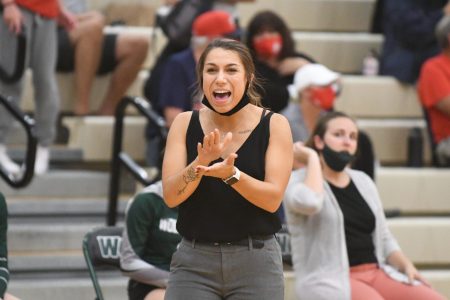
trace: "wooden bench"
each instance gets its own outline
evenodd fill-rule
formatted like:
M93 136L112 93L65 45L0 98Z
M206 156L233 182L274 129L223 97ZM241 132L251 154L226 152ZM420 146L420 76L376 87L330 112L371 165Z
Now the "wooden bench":
M272 10L281 15L292 30L316 31L367 32L370 30L372 16L374 9L375 1L371 0L362 0L358 1L344 0L339 1L319 0L283 0L279 1L267 0L258 0L248 3L238 3L238 10L243 25L245 26L254 14L261 10ZM358 17L349 17L349 15L356 16Z
M246 26L255 13L262 10L272 10L279 14L293 30L322 31L361 32L368 32L370 29L372 16L375 5L375 0L336 0L332 1L328 0L280 0L276 1L270 0L256 0L252 2L237 3L237 9L242 25ZM89 0L89 8L94 9L106 12L108 7L112 4L123 4L123 0ZM158 8L163 3L159 0L146 0L145 4L154 8ZM143 0L129 0L126 4L133 5L141 5ZM349 18L349 15L358 16ZM150 18L154 16L147 16Z
M376 170L376 182L384 207L388 209L400 209L403 214L418 215L425 215L436 214L445 215L450 213L450 203L449 199L450 193L450 169L424 168L405 168L381 167Z
M65 117L62 124L69 129L70 133L69 141L67 147L77 149L82 149L83 153L83 160L88 161L109 161L111 158L113 135L114 117L96 117ZM145 118L140 116L129 116L124 119L124 135L123 144L124 150L132 157L137 160L143 160L145 155L145 150L146 140L144 135L146 122Z
M392 119L397 118L423 118L422 110L415 87L411 85L402 84L393 77L387 76L362 76L342 75L342 90L341 94L335 103L336 110L344 111L354 117L363 119L378 118L388 118Z
M335 103L336 110L343 111L356 119L360 128L366 131L371 138L375 149L375 153L377 157L382 164L398 165L405 165L407 161L408 143L408 136L412 128L420 128L423 139L424 162L430 163L431 157L427 128L418 96L414 86L402 84L393 77L383 76L359 76L346 75L342 76L343 89L341 94Z

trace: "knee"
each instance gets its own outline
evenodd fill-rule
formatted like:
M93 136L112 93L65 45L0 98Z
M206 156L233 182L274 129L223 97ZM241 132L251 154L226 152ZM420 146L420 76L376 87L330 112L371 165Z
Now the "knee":
M105 25L105 17L100 13L96 11L90 11L83 16L80 21L79 27L80 27L84 28L84 32L83 36L86 37L90 36L90 38L97 37L102 37L103 35L103 29Z
M126 36L119 37L118 48L119 46L118 53L120 53L124 56L133 57L137 60L144 61L147 55L149 47L149 38L145 36L134 35L130 35Z
M90 22L91 22L93 27L103 29L103 28L105 25L105 18L103 14L99 12L95 11L91 11L89 14L90 18Z
M148 52L149 46L149 38L148 38L145 36L138 36L133 40L132 44L132 48L136 53L137 56L143 60L145 59Z
M90 20L90 29L98 34L99 33L103 34L103 29L105 25L105 18L101 13L97 12L92 12L92 16Z

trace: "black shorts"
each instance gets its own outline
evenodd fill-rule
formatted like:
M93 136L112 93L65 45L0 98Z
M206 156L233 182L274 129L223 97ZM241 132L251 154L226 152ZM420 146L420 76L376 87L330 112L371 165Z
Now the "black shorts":
M134 280L130 279L128 283L128 292L129 300L143 300L147 294L154 290L159 288L159 287L151 285L141 283Z
M74 72L74 67L75 51L73 45L71 44L69 36L66 30L62 28L58 28L58 49L57 53L58 55L57 64L56 68L57 72ZM115 68L117 64L115 56L116 43L117 39L117 34L111 34L109 33L104 35L103 47L100 60L99 67L97 71L97 75L103 75L112 72Z

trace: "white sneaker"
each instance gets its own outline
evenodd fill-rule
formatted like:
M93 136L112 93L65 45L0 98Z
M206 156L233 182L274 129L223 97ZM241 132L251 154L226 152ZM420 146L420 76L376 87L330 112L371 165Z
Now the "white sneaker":
M47 172L49 168L49 166L50 152L48 147L43 147L39 145L37 146L36 157L35 166L35 170L34 170L36 175L41 175Z
M19 174L21 170L20 166L13 161L7 154L6 146L4 144L0 144L0 163L5 170L9 173L14 174Z

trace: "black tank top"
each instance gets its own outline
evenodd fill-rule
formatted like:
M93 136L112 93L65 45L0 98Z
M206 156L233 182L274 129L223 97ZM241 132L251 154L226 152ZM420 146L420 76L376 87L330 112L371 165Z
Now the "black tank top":
M187 239L195 239L201 241L222 242L239 240L252 235L267 235L276 233L281 227L279 219L276 214L265 211L249 202L231 187L227 185L219 178L203 176L199 185L192 195L180 205L177 226L178 232ZM264 110L259 123L236 153L239 154L234 165L242 171L259 180L265 180L265 158L270 136L270 119L273 113L271 112L266 115ZM201 127L198 111L193 111L191 119L187 130L186 141L188 164L192 162L197 156L197 143L203 141L204 134ZM222 160L221 158L210 163L211 165Z

